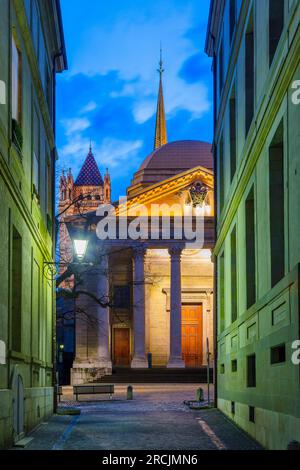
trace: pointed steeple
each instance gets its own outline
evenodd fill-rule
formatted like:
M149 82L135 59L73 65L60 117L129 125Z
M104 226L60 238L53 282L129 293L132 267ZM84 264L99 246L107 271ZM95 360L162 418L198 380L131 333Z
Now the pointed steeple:
M167 135L166 124L164 104L163 90L162 81L162 75L164 71L163 67L162 54L162 48L160 48L160 56L159 67L158 71L160 76L159 85L159 89L157 106L156 121L155 135L154 142L154 151L158 148L167 143Z
M89 152L81 169L75 182L75 186L103 186L103 180L97 164L92 151L92 146L90 141Z

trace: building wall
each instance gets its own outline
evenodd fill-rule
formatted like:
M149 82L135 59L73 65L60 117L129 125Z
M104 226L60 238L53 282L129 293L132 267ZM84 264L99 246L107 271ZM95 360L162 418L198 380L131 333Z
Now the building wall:
M34 0L20 1L1 0L0 31L0 79L6 83L6 104L0 106L0 242L0 339L5 350L0 365L0 447L10 446L17 436L14 409L16 389L16 380L20 375L24 388L24 430L25 434L53 411L52 364L53 304L53 284L44 276L43 261L52 261L52 177L54 161L53 104L51 99L46 101L47 91L54 92L52 55L56 52L58 39L53 32L53 16L54 2L45 2L40 10L39 3ZM23 137L23 146L19 149L12 140L11 77L11 48L13 34L21 56L21 111L20 124ZM18 272L20 276L20 291L13 283L13 235L15 229L21 238L21 267ZM33 128L37 125L37 143L39 164L38 187L34 188L33 149ZM13 326L13 300L20 292L20 300L18 333ZM13 347L17 333L21 339L21 344L17 348ZM46 84L46 69L50 83Z
M299 365L292 364L293 342L299 339L299 331L300 201L299 167L300 135L299 128L300 106L292 103L292 83L300 77L300 4L296 1L286 1L284 28L272 63L269 67L269 4L258 0L237 2L237 22L231 46L229 35L229 1L221 2L224 6L223 15L213 20L218 29L215 50L217 54L222 40L224 51L224 84L221 95L218 90L216 98L217 110L215 134L218 196L216 258L218 269L217 289L218 293L218 339L218 406L228 416L265 446L272 449L285 449L291 440L300 441L300 402ZM281 121L283 126L284 192L284 273L281 280L273 285L271 281L271 245L269 175L269 149ZM255 248L252 253L256 263L255 271L256 297L252 306L247 307L246 232L245 202L252 185L254 189L255 237ZM245 35L251 11L253 11L255 80L254 97L254 116L247 136L245 130ZM236 89L236 172L231 182L230 176L230 141L229 100L234 82ZM237 236L237 320L232 320L232 300L231 287L233 266L231 259L231 232L235 225ZM256 387L247 387L247 356L256 354ZM285 344L286 356L284 361L271 365L271 348ZM220 90L219 79L220 58L218 54L214 64L216 89ZM222 139L224 143L223 166L220 156ZM237 359L237 372L232 372L232 363ZM224 259L224 281L222 275L222 259ZM223 185L224 191L223 210L221 202ZM254 411L254 419L249 413Z
M170 339L170 257L166 250L148 249L145 258L145 354L152 353L152 365L166 367L169 357ZM201 334L203 357L203 365L207 363L206 349L206 339L209 338L212 365L213 355L213 268L210 250L187 250L183 252L181 265L182 269L182 303L188 305L201 305L203 318ZM130 329L130 347L129 362L132 358L134 343L133 318L133 272L132 249L118 249L109 256L109 277L110 295L113 300L116 287L125 286L129 288L128 305L116 305L110 308L110 331L109 346L114 364L114 329L125 328ZM82 368L93 363L99 367L97 357L98 344L93 339L94 324L89 324L88 318L93 316L94 301L82 299L79 306L89 315L83 316L77 313L76 324L76 364L82 364ZM93 287L91 275L87 274L87 282L91 291Z
M153 365L159 366L160 365L165 366L169 360L170 342L170 257L166 250L148 250L145 262L145 279L146 283L145 292L146 304L145 308L146 324L146 353L151 352L153 359ZM203 364L207 364L206 357L206 338L209 338L210 351L213 352L213 297L212 293L213 285L213 269L211 261L211 254L210 250L184 250L181 259L182 281L182 305L201 305L203 319L201 335L203 358Z

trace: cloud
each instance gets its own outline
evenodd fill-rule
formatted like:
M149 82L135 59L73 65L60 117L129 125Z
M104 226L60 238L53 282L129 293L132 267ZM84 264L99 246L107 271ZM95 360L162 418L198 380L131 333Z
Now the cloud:
M133 115L136 123L138 124L142 124L149 120L156 112L156 101L154 100L145 100L141 101L138 101L134 103L133 108Z
M115 198L124 193L139 165L153 149L155 118L159 79L157 72L160 42L162 40L164 67L163 83L169 141L187 139L212 140L213 121L212 116L212 80L210 72L210 61L203 53L209 5L210 0L165 0L161 1L145 0L114 0L110 2L102 2L95 0L85 0L83 8L82 0L61 0L68 55L69 71L57 77L57 105L58 123L57 142L61 167L72 167L75 177L78 172L88 152L91 136L93 143L93 150L101 171L109 167L112 179L112 188Z
M71 56L69 75L83 74L91 78L115 71L124 84L120 90L111 90L109 97L115 99L123 97L132 97L131 109L136 123L141 125L155 114L158 83L158 76L156 71L159 54L160 41L162 41L165 71L164 78L165 102L166 114L171 115L181 110L188 110L191 114L191 119L197 118L210 110L208 86L205 79L196 68L182 71L183 64L192 57L201 56L201 36L203 41L205 34L204 21L209 4L208 0L201 0L202 6L200 10L197 1L189 0L182 2L178 0L164 0L164 2L139 2L139 8L135 1L122 2L115 0L113 12L108 5L96 6L103 19L99 28L96 11L87 28L83 29L76 49ZM196 73L194 79L190 78L192 72ZM200 36L196 43L196 34Z
M87 152L90 144L90 140L88 138L84 137L80 134L77 134L72 136L58 151L60 156L61 157L67 160L69 159L74 162L78 159L82 159L82 157L87 155Z
M84 114L89 113L93 111L97 108L97 103L95 101L91 101L85 105L80 111L80 114Z
M77 132L83 131L89 128L91 124L89 120L86 118L72 118L68 119L62 119L61 122L65 130L65 136L69 136Z
M100 144L97 142L92 142L93 153L100 166L105 164L113 173L116 177L121 174L126 175L132 171L139 162L138 152L143 145L143 140L128 141L110 137L106 137ZM90 143L89 139L78 133L72 136L58 151L61 159L62 159L67 167L72 167L76 176L87 154Z
M109 137L104 139L101 145L98 150L98 154L101 161L105 161L108 167L114 169L118 169L119 173L123 173L128 174L132 167L136 165L136 158L140 149L143 145L143 140L128 141ZM114 173L116 174L116 170Z
M186 81L188 83L195 83L199 82L199 78L201 81L206 80L210 80L211 76L211 60L203 55L198 54L194 54L185 61L182 66L179 72L179 77Z

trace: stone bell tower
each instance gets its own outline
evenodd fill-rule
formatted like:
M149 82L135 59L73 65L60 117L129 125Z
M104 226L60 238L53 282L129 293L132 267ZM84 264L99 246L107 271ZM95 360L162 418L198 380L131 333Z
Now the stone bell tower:
M111 181L109 173L107 169L103 180L92 150L92 146L90 145L89 151L83 164L75 181L73 177L71 167L66 175L64 170L60 176L59 189L59 200L58 209L60 225L59 228L59 240L60 260L64 263L69 263L72 259L72 243L65 224L63 223L66 216L79 214L96 211L99 204L109 204L111 201ZM71 287L73 282L71 278L63 283L62 287ZM78 204L74 203L82 194L83 198ZM63 272L66 268L62 268L59 272Z

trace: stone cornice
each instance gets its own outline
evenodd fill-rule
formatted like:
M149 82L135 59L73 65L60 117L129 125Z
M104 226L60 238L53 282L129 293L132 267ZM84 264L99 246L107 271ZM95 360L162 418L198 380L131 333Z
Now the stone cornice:
M223 17L223 12L225 3L224 0L211 0L209 15L207 30L206 40L205 45L205 51L208 55L212 57L214 52L214 41L218 36L220 29L220 24Z

